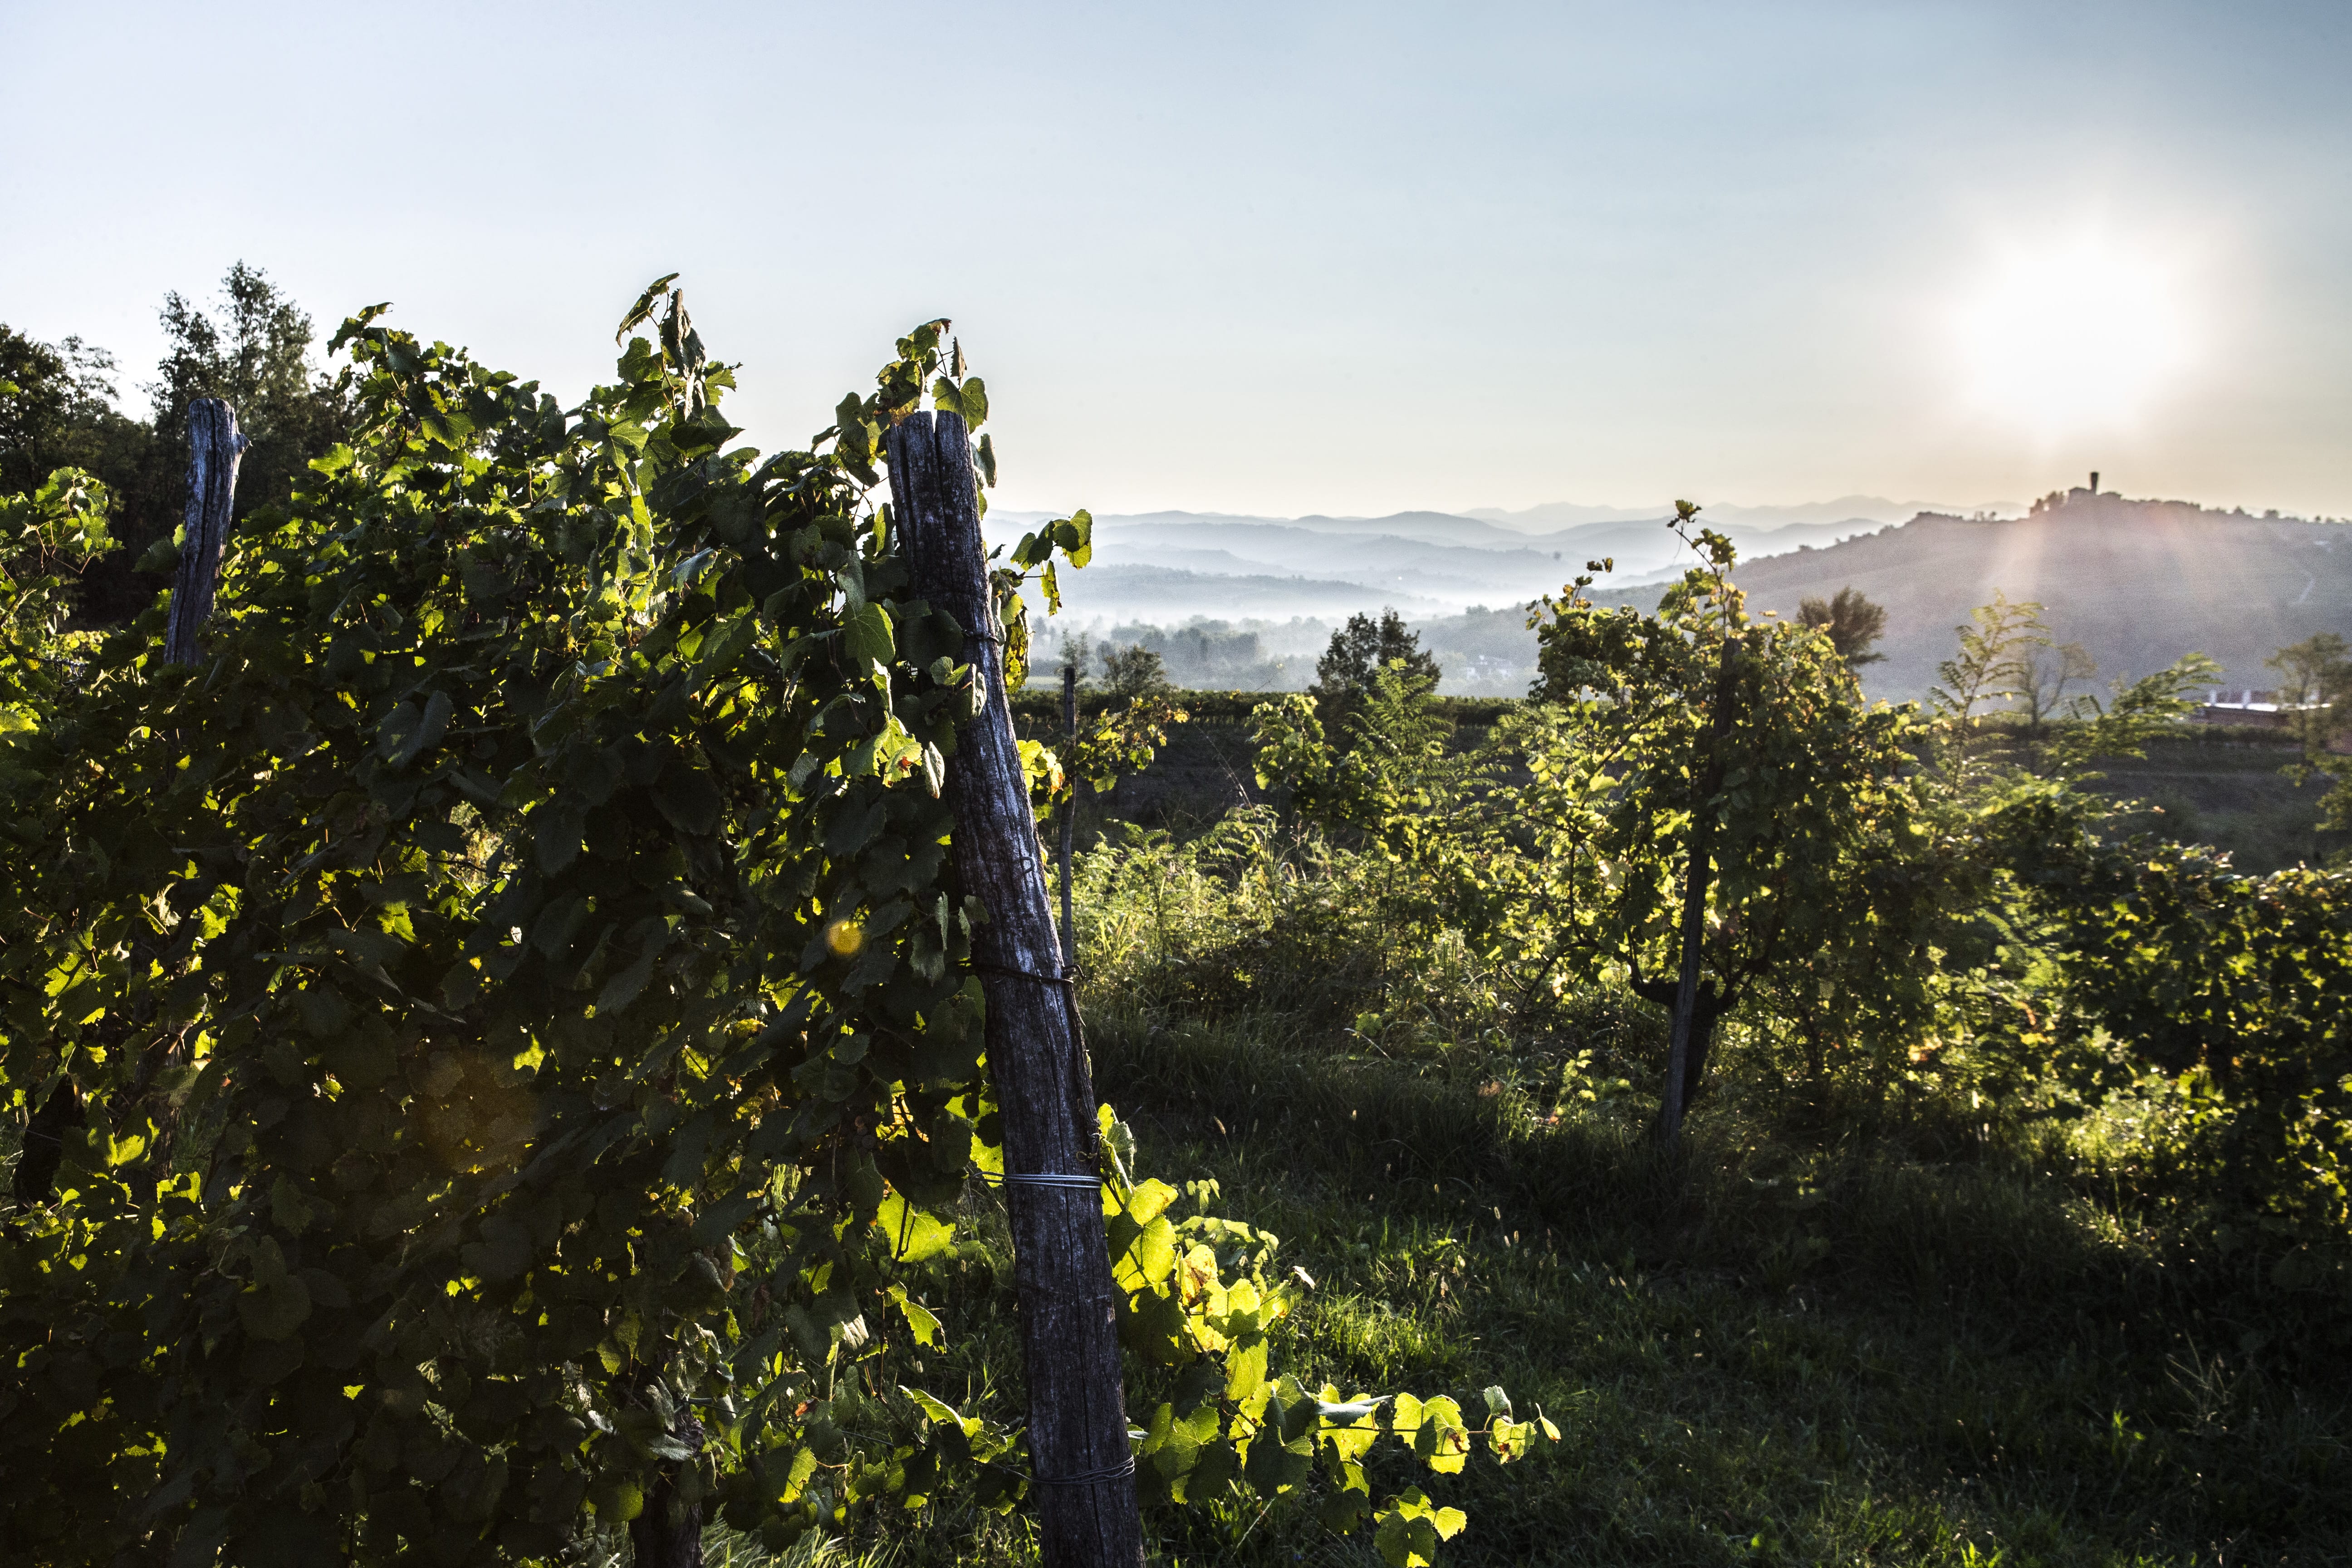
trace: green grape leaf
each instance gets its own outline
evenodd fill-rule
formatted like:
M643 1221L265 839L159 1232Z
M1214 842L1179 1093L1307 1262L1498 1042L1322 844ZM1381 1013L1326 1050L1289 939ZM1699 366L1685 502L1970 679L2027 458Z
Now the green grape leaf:
M938 1346L943 1342L940 1321L927 1307L912 1299L902 1285L893 1283L887 1293L898 1305L918 1343L927 1347Z
M614 343L618 345L630 330L651 319L657 302L680 274L674 272L657 279L646 288L621 320L614 335Z
M953 1244L953 1226L912 1205L894 1188L880 1199L873 1224L887 1240L893 1258L901 1262L920 1262L948 1250Z
M1092 519L1087 511L1080 509L1069 518L1050 525L1053 541L1062 548L1074 568L1083 568L1090 564L1092 550L1091 539Z
M716 831L724 799L709 775L682 759L674 759L661 773L652 791L653 803L663 816L684 833L704 836Z
M1381 1510L1374 1544L1391 1568L1432 1568L1437 1559L1440 1542L1452 1539L1467 1522L1460 1510L1434 1508L1418 1489L1407 1489Z
M248 1333L264 1342L280 1342L289 1339L311 1313L312 1303L310 1292L299 1278L281 1272L257 1279L236 1298L237 1315Z
M843 622L843 647L855 672L860 677L887 668L896 656L896 646L891 619L887 610L877 604L866 604Z

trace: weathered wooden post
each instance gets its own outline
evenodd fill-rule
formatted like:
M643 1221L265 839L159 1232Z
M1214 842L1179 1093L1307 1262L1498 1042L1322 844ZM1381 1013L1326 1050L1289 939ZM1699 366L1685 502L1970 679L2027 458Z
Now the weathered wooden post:
M962 626L985 706L961 729L943 786L954 816L953 849L961 888L989 912L973 937L973 963L987 999L985 1044L1000 1113L1028 1393L1028 1437L1043 1561L1047 1568L1139 1568L1142 1546L1116 1328L1116 1297L1100 1205L1094 1089L1049 904L1041 851L1006 700L1000 628L989 589L967 429L960 415L916 413L889 433L887 450L895 528L909 558L916 592Z
M1061 811L1058 850L1058 883L1062 954L1066 971L1076 971L1077 964L1071 879L1077 779L1069 775L1069 795ZM1077 732L1077 666L1075 660L1066 662L1063 668L1065 741L1063 758L1066 776L1074 762Z
M212 606L226 537L232 521L236 479L241 458L250 442L237 430L235 414L227 403L218 398L200 398L189 406L190 460L184 536L176 571L164 651L167 662L191 666L199 658L198 634Z

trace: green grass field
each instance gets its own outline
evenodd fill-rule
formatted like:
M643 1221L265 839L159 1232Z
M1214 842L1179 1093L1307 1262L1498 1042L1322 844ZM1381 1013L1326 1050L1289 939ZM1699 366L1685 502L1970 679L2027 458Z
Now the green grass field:
M1682 1159L1662 1163L1645 1140L1643 1096L1556 1110L1513 1084L1459 1079L1339 1050L1306 1019L1264 1015L1189 1026L1098 997L1090 1030L1103 1089L1139 1131L1141 1166L1171 1180L1216 1179L1223 1212L1281 1236L1281 1261L1313 1279L1279 1353L1303 1383L1475 1397L1489 1384L1559 1422L1564 1441L1507 1470L1482 1464L1440 1484L1472 1520L1445 1559L1457 1563L2076 1565L2323 1563L2352 1559L2352 1469L2341 1378L2279 1375L2244 1308L2263 1292L2197 1252L2167 1214L2133 1210L2127 1169L2024 1128L1923 1120L1822 1147L1734 1074L1703 1106ZM975 1189L968 1214L976 1233L942 1308L966 1330L933 1363L871 1365L877 1388L901 1378L973 1402L1018 1399L1008 1258L994 1198ZM1328 1536L1312 1487L1270 1509L1223 1505L1150 1514L1155 1561L1171 1564L1378 1564L1369 1539ZM1031 1561L1018 1520L932 1512L887 1521L840 1555L912 1565ZM1429 1480L1393 1455L1371 1474L1375 1494ZM714 1531L713 1561L759 1562L758 1552Z

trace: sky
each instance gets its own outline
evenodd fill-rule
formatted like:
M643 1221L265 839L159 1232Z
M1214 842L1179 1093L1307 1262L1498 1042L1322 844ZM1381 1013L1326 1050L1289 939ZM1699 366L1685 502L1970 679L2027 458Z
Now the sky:
M265 268L322 323L387 299L395 322L573 396L612 368L612 325L647 281L675 270L712 352L742 366L730 413L763 448L803 444L918 321L949 315L990 390L1003 506L1357 515L1565 501L1790 503L1861 492L1973 505L2077 484L2304 514L2352 514L2352 5L2311 3L1539 5L142 5L0 0L13 110L0 180L0 320L44 340L76 332L119 355L129 404L162 349L155 311L167 289L204 300L237 258Z

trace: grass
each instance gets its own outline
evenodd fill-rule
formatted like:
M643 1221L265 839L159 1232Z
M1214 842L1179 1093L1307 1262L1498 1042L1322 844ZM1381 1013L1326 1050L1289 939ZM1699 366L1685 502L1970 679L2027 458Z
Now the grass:
M2152 743L2145 759L2112 759L2100 764L2106 776L2099 787L2108 794L2142 800L2157 809L2144 826L2168 837L2210 844L2230 853L2239 869L2260 874L2299 863L2318 864L2345 847L2345 835L2320 831L2317 825L2317 798L2330 786L2325 778L2297 785L2281 772L2297 754L2291 745L2242 742L2233 744L2186 740Z
M2176 1260L2166 1239L1995 1142L1932 1164L1890 1144L1803 1154L1748 1106L1706 1106L1681 1162L1653 1156L1633 1117L1596 1110L1551 1122L1508 1089L1447 1085L1379 1062L1338 1062L1255 1019L1172 1029L1116 1011L1094 1025L1102 1088L1139 1126L1150 1169L1220 1180L1226 1211L1282 1235L1285 1257L1318 1280L1287 1352L1302 1381L1469 1394L1494 1382L1561 1423L1559 1449L1507 1471L1478 1467L1446 1488L1474 1521L1449 1554L1461 1563L2070 1564L2319 1563L2352 1555L2351 1475L2339 1397L2268 1375L2166 1275ZM1162 1543L1170 1561L1370 1561L1322 1536L1304 1505L1278 1510L1237 1547L1177 1523ZM1374 1484L1409 1484L1402 1468Z
M1923 1120L1826 1143L1783 1123L1789 1106L1742 1084L1736 1062L1697 1111L1679 1159L1653 1152L1639 1094L1553 1108L1517 1086L1355 1051L1312 1018L1258 1011L1186 1020L1097 994L1088 1024L1099 1087L1139 1133L1141 1168L1171 1180L1216 1179L1222 1213L1269 1229L1312 1281L1276 1354L1304 1384L1454 1395L1468 1408L1489 1384L1559 1422L1565 1440L1522 1464L1433 1479L1391 1454L1370 1471L1376 1496L1419 1483L1472 1520L1445 1554L1449 1563L1985 1565L2017 1568L2223 1567L2352 1561L2352 1455L2334 1358L2250 1354L2245 1291L2201 1263L2158 1215L2136 1213L2114 1165L2030 1125L1956 1127ZM970 1215L980 1238L937 1301L956 1336L930 1367L875 1369L1009 1414L1020 1408L1004 1230L992 1196L975 1189ZM1270 1509L1230 1504L1148 1514L1152 1561L1165 1564L1376 1564L1370 1541L1325 1533L1311 1489ZM935 1510L887 1516L856 1548L903 1568L1034 1560L1019 1520Z

